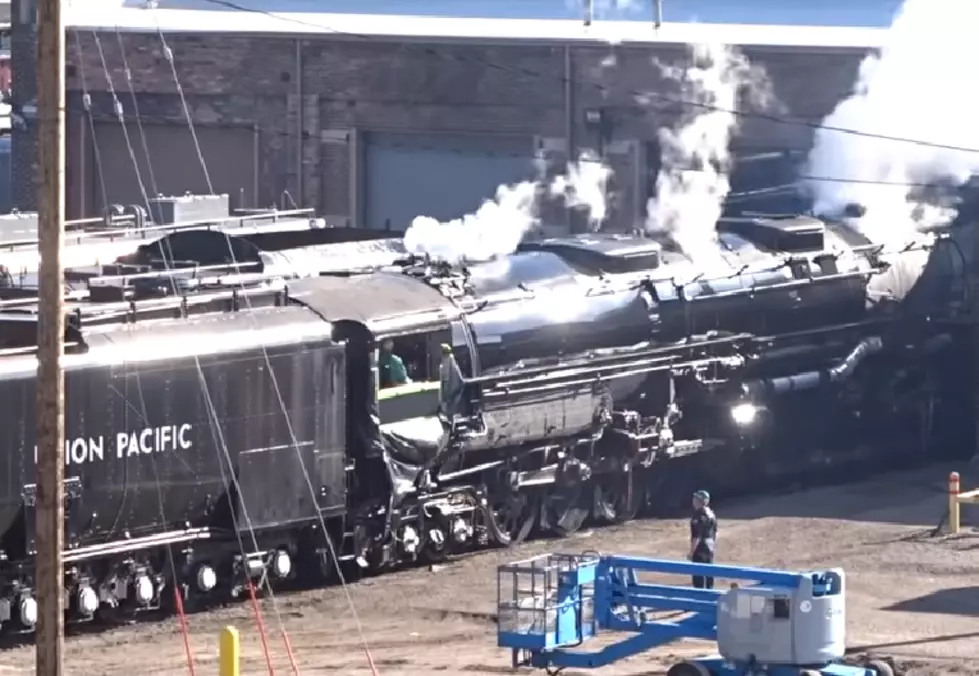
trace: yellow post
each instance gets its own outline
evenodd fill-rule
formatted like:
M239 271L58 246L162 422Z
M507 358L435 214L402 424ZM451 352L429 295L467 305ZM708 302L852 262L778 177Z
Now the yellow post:
M956 472L951 472L949 476L948 485L948 524L950 534L958 534L960 531L960 504L959 500L960 486L960 475Z
M219 642L219 652L220 676L240 676L240 641L239 634L236 628L232 626L227 626L221 632Z

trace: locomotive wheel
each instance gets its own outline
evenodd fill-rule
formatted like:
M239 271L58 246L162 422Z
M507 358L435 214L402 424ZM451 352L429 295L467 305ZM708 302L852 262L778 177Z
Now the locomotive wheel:
M542 525L549 532L560 537L565 537L579 531L584 524L590 513L591 509L590 500L592 493L587 484L578 484L559 488L555 487L555 492L545 499Z
M507 547L522 543L530 535L536 520L537 509L534 501L526 493L509 493L494 504L493 512L500 529L506 538L498 543Z
M633 470L601 479L595 483L594 494L594 503L592 509L593 516L597 521L610 524L621 524L635 519L643 505L645 501L645 493L637 471Z

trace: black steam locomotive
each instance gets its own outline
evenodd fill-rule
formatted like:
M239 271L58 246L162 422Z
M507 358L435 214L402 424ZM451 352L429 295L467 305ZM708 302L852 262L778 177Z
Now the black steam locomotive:
M328 228L237 235L215 230L181 230L142 248L117 265L69 273L72 291L66 337L67 608L74 620L88 619L101 610L132 611L159 606L174 595L202 599L241 592L252 579L288 579L306 570L327 578L344 559L374 570L487 544L510 545L537 529L558 534L574 532L587 520L623 522L685 482L682 468L713 485L781 481L826 463L833 435L885 428L899 441L927 427L924 416L940 390L934 365L954 338L954 326L943 322L961 273L922 276L920 267L934 251L918 246L887 256L844 225L794 219L730 219L719 224L721 252L714 268L699 269L654 240L628 236L581 236L527 243L509 257L465 268L405 256L399 243ZM0 493L0 623L26 630L33 626L35 300L9 278L0 323L0 389L5 402L5 476ZM395 358L405 365L406 378L385 378L385 363ZM913 295L928 287L926 312L918 312Z

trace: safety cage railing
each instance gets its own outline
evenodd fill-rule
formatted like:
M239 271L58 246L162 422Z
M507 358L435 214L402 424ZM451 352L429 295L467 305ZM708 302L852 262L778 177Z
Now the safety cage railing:
M595 610L595 574L599 560L598 554L569 555L565 554L549 554L502 566L498 569L497 620L502 643L504 633L507 647L521 647L531 651L575 644L597 632L597 620Z

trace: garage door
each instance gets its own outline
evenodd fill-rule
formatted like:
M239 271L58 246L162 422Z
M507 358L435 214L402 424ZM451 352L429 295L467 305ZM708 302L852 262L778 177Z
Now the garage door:
M734 167L730 178L732 195L728 199L728 212L733 214L749 211L773 213L799 213L809 206L796 185L796 179L805 160L805 151L782 148L771 148L755 145L734 148Z
M128 125L128 131L147 192L153 196L153 181L158 193L173 195L187 193L208 194L208 186L190 131L186 125L144 124L143 127L150 164L146 159L142 139L135 124ZM228 194L234 207L253 207L257 201L257 133L253 128L198 126L196 132L214 191ZM100 153L107 198L110 204L143 204L142 195L121 125L117 122L102 122L95 125L95 135ZM84 139L81 143L69 145L68 162L70 205L73 217L99 215L103 207L103 199L90 132L87 126L82 130ZM70 152L74 146L79 152Z
M365 163L363 199L365 226L372 228L386 228L403 231L417 215L427 215L444 221L462 216L477 209L484 200L493 197L499 185L530 179L537 175L533 160L534 142L533 137L457 136L382 133L366 135L364 158Z

